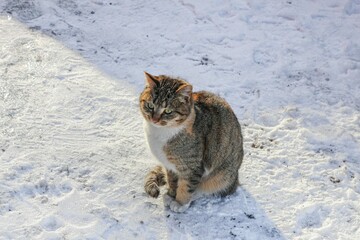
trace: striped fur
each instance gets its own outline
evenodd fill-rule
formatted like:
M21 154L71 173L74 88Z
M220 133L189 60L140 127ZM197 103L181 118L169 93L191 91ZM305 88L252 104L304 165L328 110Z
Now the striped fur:
M153 76L146 73L147 86L140 96L140 109L146 121L146 134L151 151L166 168L158 166L147 175L145 183L145 190L151 197L158 197L160 185L167 181L168 194L174 201L168 204L173 211L184 211L197 194L211 194L225 196L234 192L238 185L238 173L243 157L243 143L240 124L228 103L223 99L211 93L205 91L193 93L191 85L184 80L165 76Z
M145 183L144 188L146 193L150 196L156 198L158 197L160 192L160 188L158 187L164 186L166 183L164 171L163 171L161 166L158 166L156 167L148 173L145 179Z

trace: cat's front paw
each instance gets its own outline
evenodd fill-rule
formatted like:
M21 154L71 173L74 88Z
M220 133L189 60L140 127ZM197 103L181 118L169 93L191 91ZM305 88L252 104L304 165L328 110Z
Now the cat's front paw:
M174 212L180 213L185 211L189 208L190 204L190 202L186 204L183 205L179 203L172 197L167 194L163 195L163 197L164 206L167 207L168 207Z
M173 200L170 204L170 209L174 212L181 213L187 210L190 206L190 202L186 204L183 205L179 203L175 200Z
M145 188L145 192L150 196L154 198L157 198L159 196L160 192L160 190L157 184L153 183L146 183L144 187Z
M170 207L171 204L174 200L175 202L175 199L167 194L164 194L163 197L164 206L166 207Z

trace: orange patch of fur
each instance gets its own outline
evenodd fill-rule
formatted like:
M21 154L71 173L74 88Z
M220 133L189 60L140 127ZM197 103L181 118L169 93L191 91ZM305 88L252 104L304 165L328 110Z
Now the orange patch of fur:
M193 126L195 121L196 113L195 115L195 111L196 110L192 109L190 115L188 117L185 122L186 126L185 128L187 133L191 135L193 132Z
M216 193L225 188L229 185L229 182L227 182L227 178L225 176L223 172L221 172L217 174L217 175L206 178L199 184L199 189L204 192L211 194Z
M192 96L192 98L194 102L198 101L199 97L199 95L195 93L193 93Z
M149 100L151 95L151 92L149 88L146 88L142 94L140 96L140 102L144 102L143 101L145 102Z
M168 159L168 161L176 166L179 165L179 161L172 155L169 153L169 150L168 152L166 148L165 147L164 151Z
M177 196L176 195L177 183L177 177L174 172L167 171L167 181L169 189L168 190L168 195L169 195L173 197Z
M176 201L180 203L180 204L184 204L188 203L191 199L191 196L189 192L188 191L188 181L184 180L185 179L180 179L178 183L178 186L176 194Z

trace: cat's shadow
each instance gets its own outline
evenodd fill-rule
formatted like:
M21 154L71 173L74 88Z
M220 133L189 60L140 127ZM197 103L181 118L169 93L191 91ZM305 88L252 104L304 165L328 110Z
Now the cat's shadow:
M233 195L222 198L218 197L213 197L201 198L193 202L190 208L184 213L175 213L168 209L164 212L164 216L167 220L167 225L168 229L167 234L168 239L259 239L263 240L270 239L275 239L277 240L286 239L281 232L267 215L248 191L244 187L239 187L237 191Z

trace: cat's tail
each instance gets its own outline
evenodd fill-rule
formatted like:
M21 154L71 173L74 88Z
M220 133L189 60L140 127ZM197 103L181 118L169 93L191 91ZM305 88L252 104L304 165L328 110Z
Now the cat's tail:
M145 178L145 182L144 187L146 193L150 196L154 198L156 198L158 197L160 193L160 189L159 187L163 186L166 184L166 180L165 173L162 167L160 166L156 166L154 169L149 172Z

